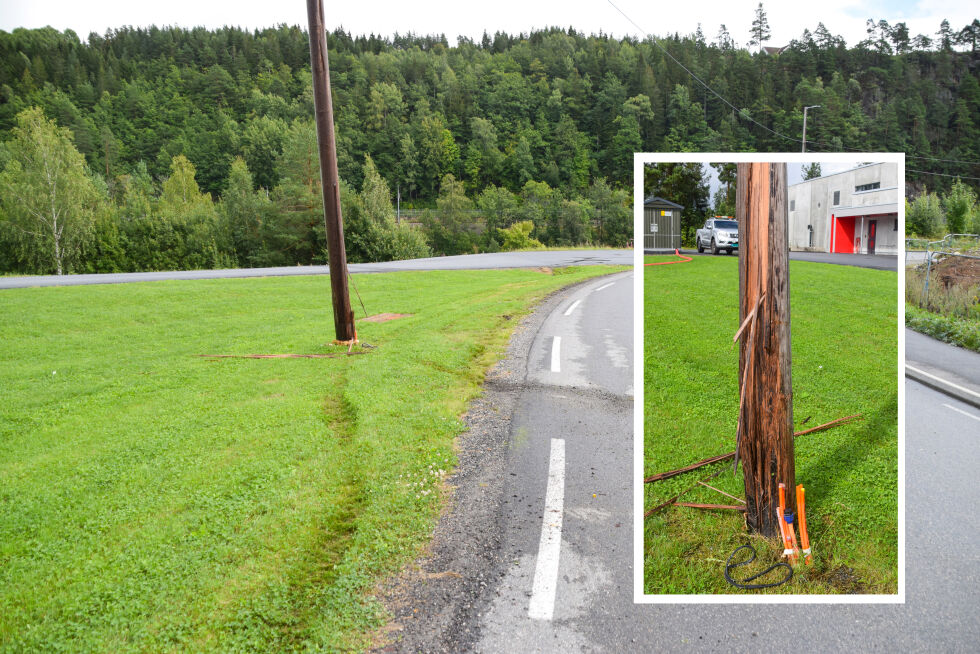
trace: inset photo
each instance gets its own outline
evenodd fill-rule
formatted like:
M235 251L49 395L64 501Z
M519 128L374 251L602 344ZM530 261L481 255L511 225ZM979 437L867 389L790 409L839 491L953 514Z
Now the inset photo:
M642 555L641 601L716 601L728 595L735 601L837 601L904 602L901 502L902 440L899 427L899 324L902 315L897 268L903 231L903 155L884 154L853 156L817 153L790 155L638 155L638 238L643 240L642 317L643 387L637 398L642 415L642 518L638 517Z

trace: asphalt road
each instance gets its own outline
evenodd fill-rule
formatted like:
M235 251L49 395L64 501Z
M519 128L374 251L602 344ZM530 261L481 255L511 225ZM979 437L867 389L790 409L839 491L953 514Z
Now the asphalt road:
M897 271L898 265L898 255L876 255L805 252L791 251L788 257L792 260L808 261L820 263L827 263L876 269ZM680 250L684 254L690 256L699 256L696 250ZM726 254L712 255L708 251L700 256L735 256Z
M910 329L905 329L906 351L905 357L906 376L935 389L944 392L961 401L980 408L980 354L933 339Z
M452 489L451 509L443 515L424 556L383 589L382 596L392 616L389 639L376 649L387 652L550 651L557 645L585 650L614 631L616 643L629 642L632 623L623 623L618 615L632 604L632 516L633 331L633 271L600 277L554 293L516 328L506 357L487 375L483 394L472 404L466 418L468 429L458 440L459 467L448 483Z
M372 273L431 270L452 270L549 267L604 264L633 265L633 250L557 250L493 253L439 257L377 263L349 264L350 273ZM328 266L293 266L285 267L126 273L0 277L0 289L47 286L59 286L177 280L307 275L329 275Z
M482 615L475 616L472 626L480 636L473 649L486 652L525 651L550 651L588 648L602 642L629 642L631 623L619 621L617 604L610 599L631 597L632 526L630 506L632 502L633 344L633 273L599 279L569 294L543 322L529 351L526 386L519 398L512 420L507 483L501 513L503 536L497 563L497 582L484 593ZM558 476L561 499L556 506L549 480ZM562 449L562 460L554 460L556 447Z
M794 260L836 264L876 269L898 271L898 255L877 254L879 255L829 253L809 252L790 252L790 260Z
M627 651L708 652L784 652L788 646L801 651L920 651L973 652L980 637L980 595L974 574L980 559L973 542L980 529L980 514L971 509L980 499L974 473L980 463L980 410L910 380L906 381L906 421L905 604L634 604L632 593L632 544L631 457L629 374L620 357L629 351L629 273L613 287L598 279L556 298L545 310L519 369L505 370L517 389L508 437L509 449L493 475L505 480L499 498L478 503L481 512L496 514L489 522L499 532L485 548L470 547L486 568L461 571L459 584L471 579L472 594L438 590L442 603L457 604L453 619L425 632L425 638L389 648L402 651L543 652L623 652ZM456 540L487 519L470 520L466 503L456 502ZM554 487L555 441L563 441L561 505L556 509ZM429 608L423 601L404 613L426 624ZM426 573L424 584L439 589L432 580L445 572ZM553 357L555 336L561 338L556 372Z

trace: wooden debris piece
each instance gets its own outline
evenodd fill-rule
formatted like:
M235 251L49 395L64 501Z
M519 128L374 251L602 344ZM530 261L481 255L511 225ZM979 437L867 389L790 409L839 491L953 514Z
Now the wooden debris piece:
M707 458L685 467L653 475L644 479L644 483L650 483L666 479L695 470L708 465L726 460L734 456L735 451ZM864 415L859 413L837 419L809 429L794 433L794 437L798 437L806 434L831 428L857 419L861 419Z

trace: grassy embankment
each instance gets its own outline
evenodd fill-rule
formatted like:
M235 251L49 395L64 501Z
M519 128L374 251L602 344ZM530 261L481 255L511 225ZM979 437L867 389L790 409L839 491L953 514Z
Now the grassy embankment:
M644 587L646 593L893 593L897 591L897 283L895 272L795 261L790 263L794 415L796 430L860 412L865 420L796 439L797 481L806 487L808 526L815 558L813 568L800 567L791 583L768 591L738 591L723 579L724 562L740 544L751 542L760 553L757 562L735 571L737 579L762 570L776 560L783 546L747 535L741 513L671 507L644 520ZM738 352L731 339L738 326L738 290L737 257L696 257L691 263L644 268L645 392L644 477L734 449L738 402ZM723 466L729 468L709 483L736 496L744 495L741 469L733 476L730 461L645 486L645 509L650 509ZM684 496L684 501L734 505L734 501L704 487ZM669 260L674 257L647 257L648 261Z
M384 615L370 595L378 580L413 558L430 533L440 505L440 483L456 462L453 445L467 401L477 394L484 371L500 354L515 323L532 303L558 287L615 269L606 266L544 272L529 270L405 273L357 276L356 281L368 311L414 314L388 323L358 325L362 341L378 346L365 355L332 359L201 359L194 355L214 353L305 353L334 351L329 287L327 277L292 277L0 290L0 385L4 394L0 423L0 651L275 651L299 649L358 650Z
M919 332L948 343L980 352L980 261L972 259L938 256L931 267L928 294L925 289L926 269L924 264L908 267L905 274L906 290L906 326ZM970 254L977 255L979 251L973 250Z

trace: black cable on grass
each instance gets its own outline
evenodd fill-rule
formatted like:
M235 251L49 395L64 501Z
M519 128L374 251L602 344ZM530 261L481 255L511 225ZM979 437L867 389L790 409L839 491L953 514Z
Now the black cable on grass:
M733 586L742 589L760 589L776 587L784 584L791 580L793 576L793 571L790 565L781 561L758 573L741 581L737 581L731 577L731 572L734 568L752 563L756 557L756 551L749 543L736 548L729 557L726 563L724 574L726 581ZM784 568L788 571L784 579L775 582L755 584L747 583L763 576L780 567ZM739 551L746 548L750 550L751 556L747 560L732 564L732 560Z
M362 307L362 310L364 314L364 317L367 317L368 315L365 307L355 283L354 284L353 276L348 275L348 280L352 288L353 288Z

